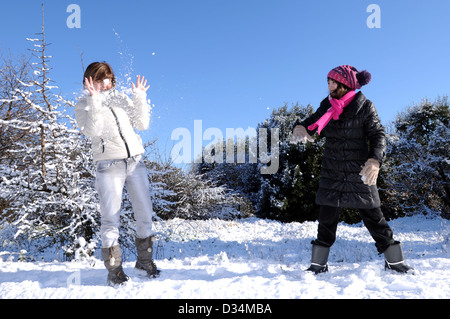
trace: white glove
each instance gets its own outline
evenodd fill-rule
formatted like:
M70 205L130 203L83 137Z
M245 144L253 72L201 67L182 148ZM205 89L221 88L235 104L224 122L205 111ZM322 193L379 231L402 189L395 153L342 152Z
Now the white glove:
M365 184L369 186L376 185L376 183L380 167L380 165L378 161L374 159L368 159L366 162L364 167L359 174L359 175L363 176L361 178L364 183Z
M307 133L306 128L301 125L296 125L293 131L292 137L290 143L293 144L298 144L299 142L303 144L306 144L307 141L312 142L314 142L314 139Z

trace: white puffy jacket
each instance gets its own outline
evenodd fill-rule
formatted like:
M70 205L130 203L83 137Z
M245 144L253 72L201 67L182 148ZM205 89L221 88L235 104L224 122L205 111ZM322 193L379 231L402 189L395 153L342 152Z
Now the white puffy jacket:
M92 144L94 161L107 160L124 159L145 153L141 139L134 129L140 130L144 130L148 128L150 119L149 106L146 100L146 93L139 89L134 92L131 100L127 95L117 92L114 88L93 96L89 95L81 97L75 107L75 115L77 123L83 133L92 138Z

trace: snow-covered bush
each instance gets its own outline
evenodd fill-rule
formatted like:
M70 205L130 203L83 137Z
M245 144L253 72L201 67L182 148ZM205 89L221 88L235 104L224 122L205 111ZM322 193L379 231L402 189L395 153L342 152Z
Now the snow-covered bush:
M243 209L248 206L246 200L237 194L230 192L224 185L218 185L202 176L183 171L180 169L174 169L166 181L169 187L174 193L170 197L176 204L169 210L160 214L163 219L172 218L197 219L220 218L227 219L251 215L251 210Z
M421 103L410 108L398 116L394 123L396 131L388 139L387 160L382 171L385 184L383 186L386 198L386 206L408 214L422 213L429 214L437 214L450 219L450 130L449 126L450 114L447 98L439 98L433 103L425 100Z

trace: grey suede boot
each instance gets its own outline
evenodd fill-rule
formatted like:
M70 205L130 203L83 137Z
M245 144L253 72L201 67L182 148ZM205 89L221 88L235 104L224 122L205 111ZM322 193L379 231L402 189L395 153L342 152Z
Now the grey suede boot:
M153 250L153 241L156 239L152 236L145 238L136 238L135 241L138 256L137 257L135 268L139 270L145 271L147 276L150 277L155 278L159 276L160 272L157 268L152 258Z
M312 252L311 265L307 270L307 271L311 271L315 273L316 275L323 272L327 272L328 271L328 267L327 262L329 254L330 248L328 247L313 244L312 247Z
M109 248L102 248L101 251L102 258L104 262L105 266L108 271L107 284L111 286L115 286L120 285L129 280L129 278L124 272L122 266L121 251L119 245L114 246Z
M385 270L390 269L402 273L414 274L414 269L405 263L401 245L402 244L398 243L389 246L384 252L385 260Z

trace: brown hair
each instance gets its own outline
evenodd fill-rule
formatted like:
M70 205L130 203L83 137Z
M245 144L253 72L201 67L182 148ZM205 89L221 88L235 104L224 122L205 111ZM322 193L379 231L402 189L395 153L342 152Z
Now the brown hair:
M332 97L336 99L340 99L343 96L350 91L350 88L347 86L341 83L334 80L335 79L328 78L328 80L330 80L336 83L337 85L337 89L330 93Z
M112 68L108 63L104 62L94 62L89 65L85 71L83 81L83 86L85 83L85 79L88 78L92 77L93 81L100 81L106 79L110 79L113 87L116 85L116 80Z

